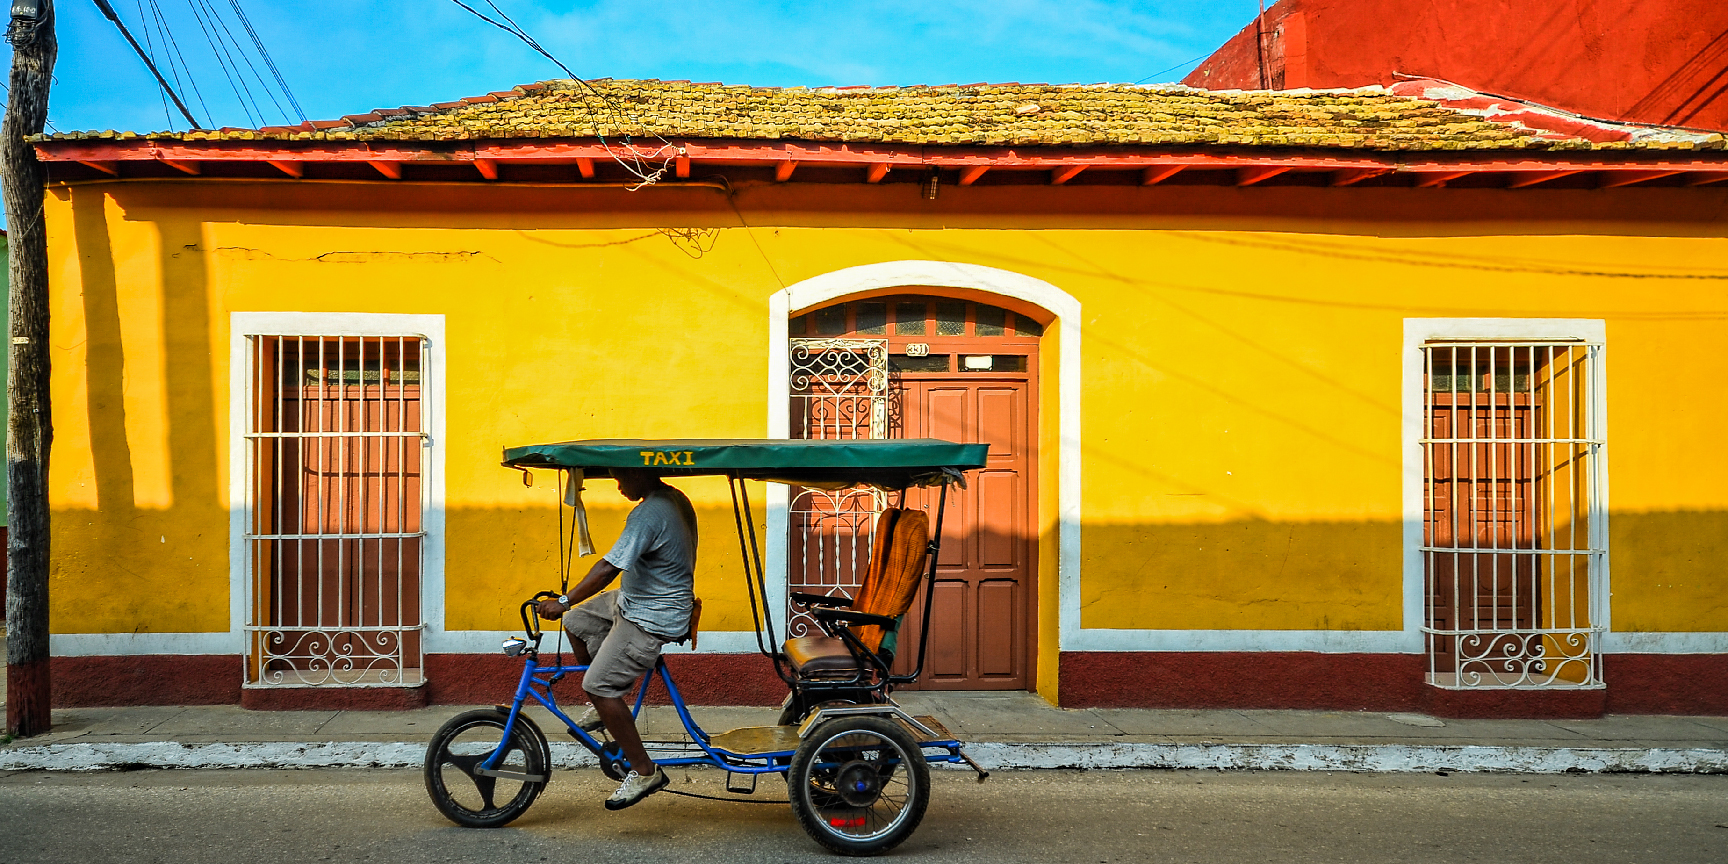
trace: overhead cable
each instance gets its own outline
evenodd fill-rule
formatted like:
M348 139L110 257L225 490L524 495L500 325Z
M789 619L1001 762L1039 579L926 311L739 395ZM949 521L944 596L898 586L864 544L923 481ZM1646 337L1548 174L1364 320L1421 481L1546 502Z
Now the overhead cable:
M180 83L179 73L175 71L175 61L178 60L179 68L184 71L186 78L185 84L198 102L206 117L214 117L206 102L186 60L160 7L158 0L148 0L162 41L172 49L172 53L167 55L170 74L174 76L176 84Z
M144 62L163 90L168 94L194 129L202 128L177 94L173 90L157 68L155 63L131 34L107 0L93 0L102 14L114 23L129 44Z
M202 6L202 0L187 0L212 52L223 71L250 125L262 126L262 113L258 108L249 86L239 72L237 64L233 64L219 33L206 18Z
M258 81L274 107L289 123L295 122L277 98L268 81L266 81L231 30L227 22L214 7L210 5L210 0L205 0L207 7L211 10L213 18L229 41L235 46L235 52L246 64L247 68ZM260 110L260 120L264 115Z
M148 18L143 9L143 0L134 0L139 15L140 29L144 36L146 51L151 60L155 60L155 50L154 41L148 23ZM168 131L174 131L175 122L173 113L170 109L166 88L159 88L159 95L164 112Z
M229 0L240 22L251 39L259 54L269 69L300 120L305 123L307 117L269 53L255 31L241 5L239 0Z
M486 0L487 5L508 24L493 19L462 0L451 1L481 20L512 35L553 63L603 106L612 125L625 132L622 136L626 149L623 156L609 144L599 119L595 116L596 136L613 161L624 168L640 182L630 187L632 191L657 182L669 171L679 147L658 134L647 132L647 124L636 118L632 118L645 135L651 135L662 144L653 153L644 153L633 144L628 128L620 118L625 112L610 97L576 74L548 51L491 0Z

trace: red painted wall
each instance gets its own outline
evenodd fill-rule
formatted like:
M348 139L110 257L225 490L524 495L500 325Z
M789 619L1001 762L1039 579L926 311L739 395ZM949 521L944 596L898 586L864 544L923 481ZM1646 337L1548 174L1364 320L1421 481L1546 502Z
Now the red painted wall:
M1307 0L1282 0L1265 12L1263 53L1256 50L1257 23L1249 24L1183 80L1185 84L1210 89L1344 88L1394 82L1394 72L1452 81L1475 90L1520 98L1598 118L1728 130L1728 4L1717 0ZM1262 83L1259 58L1264 53L1267 79Z

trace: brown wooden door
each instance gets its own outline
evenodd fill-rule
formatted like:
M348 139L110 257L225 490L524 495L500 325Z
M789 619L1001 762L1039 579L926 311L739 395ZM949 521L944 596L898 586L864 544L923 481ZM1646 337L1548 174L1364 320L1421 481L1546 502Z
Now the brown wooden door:
M927 660L917 689L1023 689L1035 686L1036 537L1033 525L1036 461L1038 354L1044 326L1023 313L975 301L910 293L839 303L800 315L789 323L792 337L806 339L864 339L886 341L888 377L887 438L930 437L991 444L988 468L969 476L969 490L951 489L943 533ZM792 590L854 594L868 556L868 527L855 514L874 505L857 497L825 502L809 491L796 494L789 513L793 534L788 580ZM871 437L874 415L841 399L813 403L794 395L792 433L801 437ZM898 638L895 671L905 675L917 662L923 610L921 592ZM906 504L935 511L936 492L911 489ZM813 626L806 618L790 616L787 631L799 636ZM846 371L857 364L835 363L814 368Z
M1030 383L1025 380L919 380L898 381L906 437L929 437L990 445L989 467L971 476L968 490L949 489L932 610L929 647L918 690L1025 689L1030 684L1029 625L1034 562L1031 536L1030 483L1034 461L1030 419ZM901 632L896 669L904 674L916 663L923 611L921 597L913 607ZM925 508L934 520L938 493L930 489L908 492L908 505Z
M1537 448L1507 440L1533 438L1537 421L1530 394L1439 393L1431 396L1430 433L1433 440L1462 442L1434 444L1429 457L1430 486L1426 504L1430 619L1438 630L1527 630L1537 625L1535 612L1540 601L1534 550L1539 496L1535 496ZM1466 657L1482 657L1486 652L1524 651L1520 640L1489 636L1462 647ZM1455 672L1459 650L1452 636L1441 636L1434 645L1434 671Z
M418 339L303 338L271 339L261 347L275 368L271 390L260 393L259 424L268 437L257 440L260 541L255 544L261 624L271 628L264 645L269 669L317 673L327 669L350 683L368 681L364 674L394 672L404 663L419 667L422 558L423 554L421 403Z

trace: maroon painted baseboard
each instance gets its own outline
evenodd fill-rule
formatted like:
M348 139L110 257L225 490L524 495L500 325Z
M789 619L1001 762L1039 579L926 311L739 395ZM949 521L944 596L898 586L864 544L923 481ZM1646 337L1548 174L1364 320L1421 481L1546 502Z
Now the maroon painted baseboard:
M408 710L424 707L427 703L427 692L425 686L413 687L286 687L246 688L241 691L240 706L252 710L323 710L383 711Z
M1670 714L1728 716L1728 655L1710 654L1615 654L1604 657L1604 679L1606 683L1607 712L1623 714Z
M189 705L234 704L241 702L242 657L238 655L137 655L132 656L55 657L52 661L53 703L55 708L151 705Z
M1421 711L1449 717L1594 717L1604 713L1643 714L1728 715L1728 655L1610 654L1603 663L1607 689L1587 691L1447 691L1423 685L1424 658L1419 655L1286 652L1064 652L1060 658L1059 690L1063 707ZM431 654L425 657L426 685L416 688L338 688L242 689L242 658L237 655L156 655L52 658L53 707L233 704L264 710L403 710L430 704L486 704L509 700L522 667L521 660L500 655ZM666 660L687 702L700 705L775 705L787 692L768 661L756 654L670 655ZM650 702L664 704L667 696L658 684L649 693ZM573 693L580 680L571 680L562 692Z
M1425 658L1416 654L1326 654L1303 652L1064 652L1060 658L1059 694L1062 707L1219 708L1396 711L1420 711L1453 718L1588 718L1606 713L1728 715L1728 655L1609 654L1604 661L1605 690L1450 691L1424 685Z
M1424 659L1416 655L1382 654L1329 654L1306 652L1063 652L1059 659L1059 701L1063 707L1103 707L1197 709L1418 710L1422 707Z
M786 695L787 687L776 675L770 662L758 654L678 654L665 657L674 681L687 703L701 705L778 705ZM483 704L509 701L522 671L522 660L501 655L428 654L424 661L430 704ZM647 701L651 704L668 704L669 698L658 681L650 689ZM581 687L579 674L560 686L560 692L573 694ZM550 664L553 658L547 654L541 660Z
M118 706L236 704L256 710L406 710L430 704L483 704L509 701L521 672L522 660L498 655L430 654L423 659L427 684L413 688L241 688L242 658L237 655L159 655L52 658L53 706L58 708ZM666 660L687 703L702 705L776 705L784 698L786 689L767 660L756 654L669 655ZM650 690L649 702L665 705L670 699L658 683ZM560 689L573 695L580 685L580 676L575 676Z

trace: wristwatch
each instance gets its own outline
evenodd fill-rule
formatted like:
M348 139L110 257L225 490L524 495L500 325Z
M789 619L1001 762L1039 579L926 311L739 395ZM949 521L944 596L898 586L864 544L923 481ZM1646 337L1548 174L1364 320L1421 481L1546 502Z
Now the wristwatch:
M568 596L569 595L561 595L556 599L568 610L573 608L573 604Z

